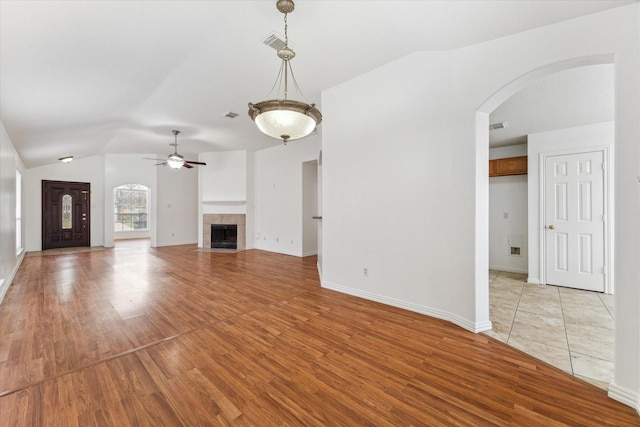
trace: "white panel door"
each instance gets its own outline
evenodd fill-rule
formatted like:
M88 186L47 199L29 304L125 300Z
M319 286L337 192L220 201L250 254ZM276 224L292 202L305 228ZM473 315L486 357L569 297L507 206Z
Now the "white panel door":
M604 292L604 219L604 172L603 167L604 155L602 151L545 157L545 246L546 284Z

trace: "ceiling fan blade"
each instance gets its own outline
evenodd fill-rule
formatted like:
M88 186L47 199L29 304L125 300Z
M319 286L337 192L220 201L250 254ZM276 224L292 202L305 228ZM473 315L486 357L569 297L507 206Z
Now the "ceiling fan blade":
M202 162L193 161L187 160L185 160L185 163L189 163L193 165L206 165L206 163Z
M142 158L140 159L148 160L152 160L160 162L164 161L163 159L149 158Z
M158 165L166 166L167 164L166 160L165 162L155 164L154 166L160 166Z
M193 168L193 166L192 166L186 162L181 165L186 168Z

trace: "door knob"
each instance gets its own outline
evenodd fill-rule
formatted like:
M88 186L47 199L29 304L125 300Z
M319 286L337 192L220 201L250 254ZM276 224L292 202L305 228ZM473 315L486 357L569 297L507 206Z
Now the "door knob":
M555 227L552 223L552 225L549 225L548 228L551 229L555 229Z

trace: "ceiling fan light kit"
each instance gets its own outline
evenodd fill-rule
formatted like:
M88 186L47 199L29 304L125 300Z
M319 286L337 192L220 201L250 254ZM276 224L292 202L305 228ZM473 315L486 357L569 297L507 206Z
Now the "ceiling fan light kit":
M256 103L249 103L248 114L262 133L281 140L286 144L289 140L299 139L308 135L322 122L322 115L315 105L289 99L288 81L290 73L298 93L301 93L292 70L290 62L295 56L295 52L288 47L288 32L287 15L294 11L295 5L292 0L278 0L276 5L278 10L284 14L284 20L285 46L276 53L282 62L276 81L282 83L277 87L284 87L283 99L272 99Z
M179 169L183 167L188 168L188 169L193 168L193 165L201 165L206 166L206 163L202 162L195 161L189 160L185 160L184 157L177 152L177 145L178 147L177 137L181 132L178 130L172 130L174 137L174 143L169 144L174 147L174 153L168 155L167 160L164 161L156 159L147 159L150 160L160 161L155 166L163 165L161 166L167 165L175 170Z
M170 155L167 161L168 166L169 166L174 169L180 169L184 164L184 159L180 158L183 157L175 154L171 154L173 155Z

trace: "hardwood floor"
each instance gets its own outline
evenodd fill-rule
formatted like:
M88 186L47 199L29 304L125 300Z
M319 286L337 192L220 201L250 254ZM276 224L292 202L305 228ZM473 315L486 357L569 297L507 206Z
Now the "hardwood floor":
M450 323L319 288L315 257L300 258L254 250L236 253L199 252L192 245L160 248L123 248L54 256L26 257L0 309L0 426L67 426L350 425L398 426L403 425L522 425L639 426L640 419L634 410L608 398L605 392L485 335L470 333Z

